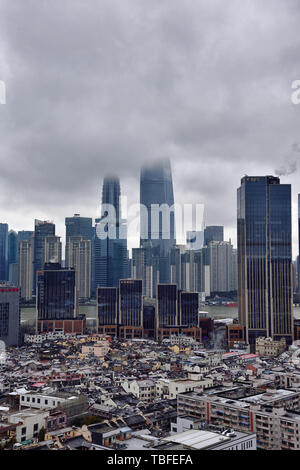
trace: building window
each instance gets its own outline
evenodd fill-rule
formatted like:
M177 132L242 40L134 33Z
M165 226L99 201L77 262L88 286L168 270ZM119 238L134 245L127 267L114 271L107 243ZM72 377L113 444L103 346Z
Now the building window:
M0 303L0 337L4 337L8 336L9 326L9 303Z

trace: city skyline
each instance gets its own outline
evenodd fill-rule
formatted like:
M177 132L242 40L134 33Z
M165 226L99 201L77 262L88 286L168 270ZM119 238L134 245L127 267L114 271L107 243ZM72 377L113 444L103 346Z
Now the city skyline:
M176 1L162 5L157 1L141 4L135 0L120 2L101 1L101 8L88 3L74 2L13 2L3 0L1 4L0 39L3 45L0 60L0 79L6 83L6 104L0 106L0 137L2 142L0 191L1 220L8 222L10 228L31 230L34 218L55 220L58 234L64 235L64 218L75 213L88 217L96 217L102 179L105 174L117 171L130 204L138 201L139 169L144 163L168 156L172 162L176 202L205 203L208 225L225 225L225 239L232 238L236 247L235 192L243 175L274 175L282 173L282 182L293 184L293 252L295 257L297 242L297 230L295 224L297 213L299 142L298 136L300 108L291 102L292 84L299 76L298 60L299 40L298 30L300 11L298 2L277 0L275 9L274 2L244 1L184 2ZM131 235L128 246L138 246L138 241ZM24 21L29 27L24 29L17 26Z
M7 220L1 219L0 223L4 224L8 224L8 231L12 230L17 232L21 231L30 231L34 230L34 226L35 220L41 220L54 223L57 235L61 238L64 248L63 252L65 252L66 242L66 230L65 219L71 219L78 214L82 218L91 218L94 226L95 219L99 218L101 205L96 204L98 211L96 215L92 214L82 213L74 211L73 214L66 214L59 218L54 215L39 219L36 217L32 220L27 221L26 226L16 223L11 226ZM298 196L300 193L300 185L299 192L292 186L292 253L293 261L295 261L298 255L299 244L298 229ZM224 240L231 240L235 249L237 246L237 227L236 222L232 229L228 226L224 225L216 219L214 224L207 221L211 220L204 204L204 226L224 226ZM140 237L139 233L133 233L135 230L128 230L127 239L128 248L131 252L132 248L138 248L140 244ZM176 244L186 244L186 233L181 233L177 228L175 223ZM175 205L181 205L181 202L176 199L176 182L174 182L173 164L172 169ZM103 182L107 176L105 174L103 178L100 182L97 195L101 200ZM137 188L137 198L132 200L132 205L139 204L139 188ZM284 178L280 176L281 183L290 184L288 176ZM238 185L233 190L236 198L236 190L240 184L241 178L246 175L241 175L238 179ZM246 176L275 176L270 174L250 174ZM121 198L125 196L130 204L129 198L122 188L122 193ZM237 201L235 201L235 205L233 209L235 220L236 218L236 205ZM191 204L191 202L185 201L185 204ZM120 182L123 188L122 180ZM192 204L196 205L197 201ZM135 216L130 219L134 220ZM138 184L140 184L139 177Z
M211 450L250 451L300 451L300 66L300 0L0 0L0 454L27 457L23 450L60 450L51 455L61 460L63 450L84 452L86 461L94 450L101 462L144 469L153 464L202 464L200 451Z

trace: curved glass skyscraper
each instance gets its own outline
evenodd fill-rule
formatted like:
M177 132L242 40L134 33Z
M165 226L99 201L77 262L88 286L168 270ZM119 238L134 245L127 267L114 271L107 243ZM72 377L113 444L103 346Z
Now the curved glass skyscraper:
M170 252L176 243L175 230L175 215L172 207L174 204L174 198L172 177L170 159L165 159L150 165L145 166L141 169L140 182L140 202L141 206L140 219L140 243L142 248L151 241L154 254L159 258L159 282L170 282Z
M104 224L105 231L109 230L108 224L114 233L114 236L108 236L104 239L99 238L96 225L96 230L94 244L94 277L95 287L118 287L120 279L124 279L128 277L128 262L127 249L126 226L126 222L121 219L120 200L120 182L118 177L114 176L108 176L103 179L102 196L102 207L100 219L96 219L96 224L101 224L107 221L106 225ZM107 205L110 205L114 210L115 216L112 220L110 216L111 212L108 209Z

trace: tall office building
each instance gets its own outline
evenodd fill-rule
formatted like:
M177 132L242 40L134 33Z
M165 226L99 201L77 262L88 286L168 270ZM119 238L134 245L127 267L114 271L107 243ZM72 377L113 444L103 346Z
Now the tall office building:
M205 296L210 296L210 271L209 258L207 255L207 249L203 248L197 251L191 250L185 250L185 246L176 246L171 253L171 283L177 284L178 289L189 292L196 292L201 294L201 299L205 299Z
M142 280L124 279L126 280L120 280L119 287L119 315L120 335L123 337L137 336L138 330L142 337L143 323L143 293Z
M18 246L18 283L20 290L20 295L22 300L28 301L32 301L33 281L33 239L31 240L23 240L19 241Z
M132 267L131 274L133 279L142 279L143 283L143 295L149 298L153 298L153 266L151 253L151 249L149 249L145 246L144 248L132 248Z
M19 289L14 287L9 286L6 284L0 284L0 341L3 341L5 343L6 347L11 346L18 346L19 344L20 314L19 297Z
M192 327L197 327L198 325L199 298L199 294L196 292L185 292L179 291L179 322L181 326Z
M14 230L10 230L8 233L8 281L10 285L14 286L18 286L18 249L17 234Z
M155 301L154 299L146 298L148 299L144 299L143 312L143 337L146 338L151 339L155 339L156 337L155 316Z
M68 246L68 241L70 237L82 237L83 239L92 241L93 235L92 218L85 217L81 217L80 214L74 214L74 216L65 218L66 233L66 237L65 260L69 259L68 258L68 252L67 254Z
M75 270L72 268L63 269L59 263L46 263L43 270L38 271L37 276L37 312L38 320L53 320L72 319L77 316L77 300L75 284Z
M179 290L180 289L181 289L182 284L181 280L182 268L182 256L185 252L185 245L176 245L172 248L171 252L170 261L170 283L172 284L176 284Z
M204 230L204 245L207 246L211 242L215 241L220 242L224 241L224 227L222 226L207 226Z
M172 336L187 336L196 340L201 341L201 330L198 325L199 295L197 292L185 292L178 290L176 284L157 284L156 309L156 329L155 336L158 341L169 338Z
M115 287L97 287L97 300L98 322L98 327L99 333L104 334L110 334L114 336L118 336L118 310L119 292L119 288Z
M291 228L291 184L280 184L280 179L272 176L263 176L253 177L245 176L241 181L241 185L237 192L238 254L238 292L239 322L244 326L247 340L253 348L255 341L258 336L270 337L276 340L284 337L289 345L292 341L293 335L292 251Z
M183 290L188 292L192 292L195 291L195 284L196 280L195 271L195 263L194 256L195 252L191 250L192 251L185 251L181 256L181 285L179 288Z
M140 202L141 206L140 219L140 244L142 248L145 242L151 241L154 253L159 257L159 282L165 283L170 281L170 256L171 250L176 243L175 230L175 216L173 208L174 204L174 198L172 177L170 161L166 159L152 165L141 168L140 183Z
M67 267L71 267L75 269L76 275L76 287L79 299L89 299L91 296L91 240L87 240L80 236L69 236L66 245L66 252L68 256L65 261Z
M238 257L237 253L237 249L233 249L232 252L232 270L231 287L230 291L237 291L238 287L238 266L237 261Z
M9 265L15 263L17 263L18 253L18 244L17 246L18 241L17 238L18 238L17 234L14 230L10 230L8 233L8 263Z
M20 293L21 299L27 301L31 301L33 292L34 260L34 231L29 231L23 230L18 232L17 236L18 254L18 285L20 289ZM29 242L24 244L22 243L20 247L20 242Z
M55 227L54 223L47 221L42 221L35 219L34 243L34 261L33 284L33 288L34 294L36 291L36 275L37 271L44 269L44 260L45 238L48 236L55 236Z
M157 284L156 307L156 322L157 328L174 326L178 326L179 322L178 313L178 290L176 284Z
M233 281L235 274L233 271L234 267L234 262L233 247L230 241L216 242L215 241L208 244L210 263L210 289L212 293L229 292L233 290Z
M93 242L94 254L94 291L96 287L118 287L120 279L129 277L127 243L127 232L126 221L121 218L120 197L120 185L119 178L115 177L105 177L103 182L102 195L102 209L101 218L96 220L95 238ZM102 239L98 232L102 233L107 232L107 236ZM114 209L114 215L109 212L107 205Z
M8 224L4 223L0 223L0 281L7 281L8 279Z

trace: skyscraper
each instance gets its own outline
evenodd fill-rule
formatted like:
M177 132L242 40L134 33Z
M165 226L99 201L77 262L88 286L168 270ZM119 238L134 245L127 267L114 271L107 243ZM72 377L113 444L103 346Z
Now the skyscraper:
M32 301L33 281L33 239L31 240L23 240L19 241L18 246L18 284L20 288L21 295L21 299L27 301Z
M157 328L166 327L178 326L179 322L178 313L178 290L176 284L157 284L156 307L156 324Z
M34 243L34 261L33 284L33 290L35 294L36 288L36 274L38 270L42 270L44 262L45 238L48 236L55 235L55 227L54 223L47 221L42 221L35 219Z
M10 230L8 233L8 264L17 263L18 253L17 237L17 233L13 230Z
M18 247L17 234L14 230L10 230L8 233L8 279L10 284L17 287L18 285Z
M89 299L91 295L91 241L84 238L80 236L70 236L68 238L66 252L68 256L65 261L67 266L65 267L74 268L76 273L75 280L76 278L76 287L79 299Z
M19 288L12 288L5 284L0 284L0 341L4 341L7 346L19 346L20 315L19 298Z
M280 179L272 176L249 177L245 176L241 181L241 185L237 193L238 255L238 292L239 322L245 327L246 339L253 347L258 336L271 337L276 340L284 337L289 345L293 338L293 309L291 221L291 184L280 184Z
M38 320L55 320L72 319L77 316L77 300L75 284L75 270L72 268L63 269L59 263L46 263L44 268L45 269L37 272L37 310Z
M99 333L104 334L110 334L114 336L118 336L118 311L119 291L119 287L97 287L97 301L98 321L98 325Z
M160 262L159 267L159 282L165 283L170 281L170 256L171 250L176 243L175 230L175 216L173 208L174 204L174 198L171 166L168 158L152 165L145 166L141 169L140 182L140 202L141 206L140 219L140 243L142 248L145 242L151 241L154 252L159 255Z
M132 248L132 279L143 279L143 295L149 298L153 298L153 267L152 262L151 251L145 245L144 248Z
M37 272L37 313L36 332L41 333L61 329L66 333L76 333L83 334L86 327L86 319L84 314L78 314L78 300L75 279L75 269L71 268L62 268L59 263L46 263L43 270Z
M82 237L83 239L92 241L93 232L92 227L92 218L85 217L81 217L80 214L74 214L74 217L65 217L66 235L66 247L65 260L69 259L67 251L68 247L68 242L69 238L74 236L77 237Z
M172 250L171 255L171 283L176 283L179 290L184 290L184 291L201 293L201 299L210 295L210 273L209 256L207 255L208 249L205 247L197 251L191 250L185 250L185 246L176 245Z
M120 197L120 186L119 177L104 177L102 192L102 209L101 216L96 222L95 238L93 243L94 253L94 280L95 284L94 291L96 287L118 287L120 279L128 278L128 263L127 244L126 221L121 218ZM108 235L102 238L98 235L100 231L103 235L105 231ZM114 210L114 215L109 211Z
M0 223L0 281L7 281L8 279L8 225L5 223Z
M198 325L199 298L199 294L195 292L185 292L179 291L179 319L180 325L190 327L197 327Z
M142 280L124 279L126 280L120 280L119 287L119 331L120 337L126 338L141 337L143 336L143 295Z
M210 261L210 289L212 293L229 292L233 290L233 279L234 275L233 270L234 266L233 255L233 247L231 243L226 241L220 242L213 241L208 244L209 257Z

